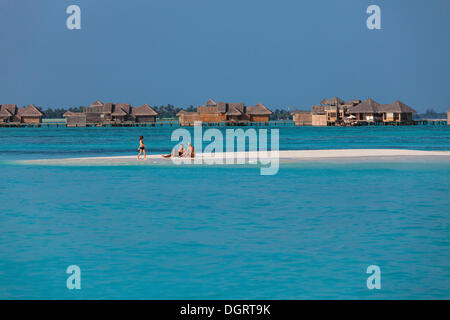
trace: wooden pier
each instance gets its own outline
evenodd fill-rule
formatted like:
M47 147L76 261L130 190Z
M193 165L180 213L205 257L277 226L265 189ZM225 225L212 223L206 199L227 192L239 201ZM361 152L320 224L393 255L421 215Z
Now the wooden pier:
M176 120L162 120L164 121L159 121L147 123L126 122L118 123L96 123L72 125L68 125L63 121L47 121L40 123L0 123L0 128L39 128L80 127L188 127L195 125L192 123L185 123L181 124ZM238 126L251 127L259 127L263 126L268 127L295 127L293 126L302 127L302 125L294 125L297 123L292 120L273 120L275 121L262 122L238 121L208 122L202 123L202 127L234 127ZM360 122L355 125L357 126L447 126L449 121L441 119L435 120L426 119L424 120L414 120L408 123L390 122ZM335 126L335 124L329 123L328 126Z
M363 121L359 121L350 125L351 124L337 124L333 122L327 122L327 126L444 126L448 125L448 121L446 120L439 119L437 120L414 120L407 122L400 122L396 121L388 122Z
M50 121L39 123L0 123L0 127L7 128L33 128L66 127L70 128L81 127L185 127L194 126L194 124L181 124L176 120L167 120L163 121L159 121L146 123L129 122L113 123L98 123L76 124L68 125L64 122L58 121ZM277 120L279 121L257 122L251 122L247 121L237 122L226 121L213 123L202 123L202 127L217 127L240 126L293 126L293 120Z

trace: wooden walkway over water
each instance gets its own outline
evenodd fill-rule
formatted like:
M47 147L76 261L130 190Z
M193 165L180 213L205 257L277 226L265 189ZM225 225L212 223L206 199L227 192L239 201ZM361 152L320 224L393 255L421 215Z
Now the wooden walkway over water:
M122 123L95 123L71 125L67 125L65 122L57 121L48 121L40 123L0 123L0 127L11 128L24 128L67 127L71 128L78 127L184 127L195 126L192 124L180 124L179 121L174 120L172 121L159 121L147 123L124 122ZM206 123L202 123L202 126L207 127L216 127L239 126L293 126L294 122L291 120L278 120L280 121L258 122L228 122Z
M93 124L86 124L72 125L68 126L64 121L45 121L41 123L0 123L0 127L5 128L28 128L71 127L186 127L193 126L193 124L181 124L175 120L168 120L166 121L158 121L150 123L137 123L131 122L115 123ZM277 121L261 122L228 122L206 123L202 123L202 127L217 127L240 126L251 127L255 126L276 127L284 127L289 126L294 127L296 123L292 120L275 120ZM414 120L406 124L401 124L397 122L368 122L360 123L356 126L402 126L406 125L421 126L446 126L449 121L440 119L441 120ZM296 126L301 127L305 125Z

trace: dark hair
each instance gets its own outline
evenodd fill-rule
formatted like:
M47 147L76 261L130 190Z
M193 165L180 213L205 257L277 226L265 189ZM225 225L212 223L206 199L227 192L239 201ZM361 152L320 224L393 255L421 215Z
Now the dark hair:
M145 138L142 136L140 136L139 140L143 140Z

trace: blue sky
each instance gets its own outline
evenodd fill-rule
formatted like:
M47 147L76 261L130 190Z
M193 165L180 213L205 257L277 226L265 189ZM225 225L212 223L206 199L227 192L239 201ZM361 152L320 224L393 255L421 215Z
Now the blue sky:
M381 103L389 103L399 99L420 111L430 108L441 111L450 108L450 18L450 0L398 0L394 1L334 0L133 0L121 1L99 0L1 0L0 5L0 103L34 104L44 107L63 107L87 105L96 99L104 101L157 105L170 103L179 106L200 105L210 98L223 101L242 101L249 105L261 102L271 108L308 109L323 98L337 96L347 99L371 97ZM66 25L66 7L75 3L81 7L81 30L67 30ZM366 25L366 9L371 3L381 7L381 30L367 30Z

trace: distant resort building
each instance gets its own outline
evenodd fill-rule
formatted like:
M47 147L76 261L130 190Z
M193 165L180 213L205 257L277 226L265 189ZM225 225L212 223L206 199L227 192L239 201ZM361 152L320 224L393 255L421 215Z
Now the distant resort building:
M0 122L5 123L28 123L32 124L37 123L41 123L43 114L39 109L32 104L28 105L27 107L17 108L16 104L2 104L0 107Z
M312 112L308 111L302 111L296 110L291 113L291 114L293 117L294 124L297 126L308 126L312 125Z
M220 102L216 103L212 98L206 102L204 106L198 106L196 112L188 112L183 110L178 113L179 121L180 125L187 126L193 126L195 121L200 121L203 123L215 123L226 122L235 124L249 122L268 122L272 112L261 103L253 106L247 106L243 103Z
M96 99L89 107L85 108L83 112L74 112L68 111L63 115L66 120L67 126L76 126L116 124L150 123L155 123L156 121L157 112L147 104L145 104L139 107L133 107L128 103L103 103Z
M354 125L374 123L407 124L413 124L412 115L416 111L400 101L396 101L391 104L380 104L369 97L364 101L356 99L346 102L337 97L328 100L324 99L317 105L312 107L312 111L294 111L292 114L295 125L329 126L340 125ZM311 117L310 122L306 121Z
M295 126L344 126L377 125L450 125L450 110L447 111L447 121L441 115L441 119L423 119L419 117L413 121L413 115L416 111L402 102L398 100L390 104L381 104L368 97L365 101L353 99L346 102L338 97L324 99L317 104L312 106L311 111L301 110L296 110L291 113L292 119ZM155 127L158 114L154 109L147 104L137 107L132 107L130 103L106 103L96 100L88 107L81 107L79 112L68 111L63 114L65 124L55 119L45 120L43 125L65 125L69 127L100 126L137 126L150 124ZM272 111L260 103L253 106L247 106L243 103L227 102L216 102L210 98L203 106L198 106L196 111L189 111L181 110L176 115L181 126L193 126L197 121L209 125L248 125L261 124L268 125ZM16 104L0 104L0 127L41 126L44 115L36 105L31 104L26 107L17 108ZM166 124L172 126L177 120L164 119L159 121L158 125ZM286 121L274 121L273 124L286 123Z

